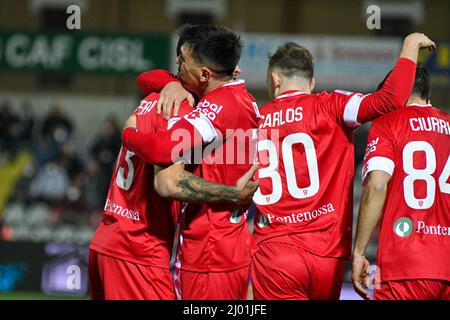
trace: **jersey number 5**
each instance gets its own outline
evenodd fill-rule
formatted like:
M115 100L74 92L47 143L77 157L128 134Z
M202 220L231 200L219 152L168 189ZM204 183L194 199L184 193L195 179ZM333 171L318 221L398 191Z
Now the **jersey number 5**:
M118 160L117 168L116 181L117 186L124 190L129 190L132 184L134 176L134 172L135 172L133 163L131 158L135 155L135 153L128 150L127 151L124 159L122 159L122 155L123 149L121 149L120 152ZM128 170L126 177L125 176L125 169L123 165L127 165L126 166Z

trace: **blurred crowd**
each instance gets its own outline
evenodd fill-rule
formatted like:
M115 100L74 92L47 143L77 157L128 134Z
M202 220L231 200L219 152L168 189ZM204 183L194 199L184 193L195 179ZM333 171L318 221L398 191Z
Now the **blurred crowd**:
M33 211L38 206L46 212L41 214L45 223L45 227L51 229L63 225L68 225L95 228L101 218L101 213L108 188L115 160L121 145L120 129L116 119L112 116L104 120L91 144L87 145L80 145L77 136L77 127L57 103L51 106L48 113L41 118L35 116L30 102L24 102L19 106L12 106L9 101L2 101L0 105L0 168L16 163L19 156L26 153L31 155L31 159L23 169L20 177L12 182L14 186L9 194L4 211L11 211L15 207L20 206L23 216L29 211ZM4 224L8 218L7 212L0 212L0 220ZM9 217L13 222L21 214L15 213L15 217Z

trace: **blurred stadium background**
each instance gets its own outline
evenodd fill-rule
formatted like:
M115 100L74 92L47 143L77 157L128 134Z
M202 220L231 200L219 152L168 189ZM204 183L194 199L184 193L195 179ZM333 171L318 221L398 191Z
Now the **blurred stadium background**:
M0 4L0 299L88 299L87 255L89 242L99 220L116 155L120 146L120 132L123 123L142 97L135 84L135 78L141 71L157 68L175 69L174 29L186 22L201 24L213 23L228 26L243 35L245 48L240 64L243 78L261 106L266 102L265 77L267 54L287 40L297 41L311 50L315 57L317 90L344 89L365 92L373 90L394 64L404 36L413 31L424 32L437 42L438 50L432 54L424 52L420 60L429 69L433 79L432 103L449 112L450 106L450 2L446 0L399 0L395 1L341 0L29 0L2 0ZM368 126L362 126L355 133L356 159L354 213L356 217L360 193L360 168ZM381 28L372 30L367 27L367 7L374 4L381 8ZM80 30L69 30L66 25L68 17L67 7L74 4L81 9ZM349 282L348 271L341 299L356 299ZM377 247L372 245L368 253L373 263Z

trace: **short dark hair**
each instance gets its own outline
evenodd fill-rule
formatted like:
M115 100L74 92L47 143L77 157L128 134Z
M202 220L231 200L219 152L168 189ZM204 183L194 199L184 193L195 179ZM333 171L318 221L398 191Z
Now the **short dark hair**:
M420 65L418 65L416 69L416 72L414 84L412 91L412 94L415 95L419 96L423 99L428 101L430 99L431 95L431 81L430 76L426 68L425 68Z
M431 85L430 76L426 68L425 68L419 63L416 68L415 79L411 95L416 95L423 99L428 101L431 96ZM386 76L383 80L378 86L377 90L379 90L383 87L386 80L391 73L392 69Z
M223 75L232 76L235 69L239 61L241 54L243 45L240 37L230 30L226 28L212 25L185 25L177 31L180 38L177 47L177 54L181 54L181 46L186 43L188 45L192 55L195 60L211 69L215 72Z
M177 57L181 55L181 47L184 43L186 41L186 37L188 32L184 31L193 26L190 24L185 24L179 28L176 32L179 38L178 39L176 50L176 53Z
M314 63L312 55L309 50L301 46L294 42L288 42L283 45L279 47L273 55L269 55L269 70L273 70L274 68L278 68L284 76L289 77L296 76L300 76L307 79L311 80L314 75Z

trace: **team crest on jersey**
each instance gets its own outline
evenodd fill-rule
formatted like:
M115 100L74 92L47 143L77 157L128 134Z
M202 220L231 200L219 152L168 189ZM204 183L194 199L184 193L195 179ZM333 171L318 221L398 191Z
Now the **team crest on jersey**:
M230 217L229 221L234 224L240 223L242 221L242 217L244 212L244 209L240 208L236 208L232 213Z
M411 219L406 217L404 217L397 219L394 223L393 230L398 236L403 238L408 237L412 234L413 230L413 223Z
M269 221L265 215L258 211L259 215L258 214L258 219L257 223L260 228L263 228L268 226L270 222Z

